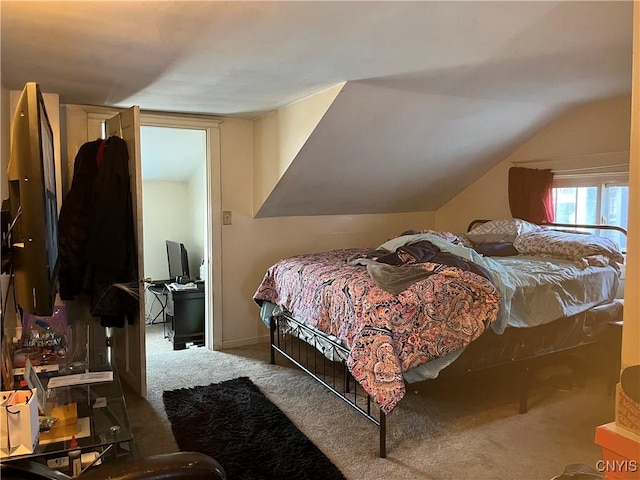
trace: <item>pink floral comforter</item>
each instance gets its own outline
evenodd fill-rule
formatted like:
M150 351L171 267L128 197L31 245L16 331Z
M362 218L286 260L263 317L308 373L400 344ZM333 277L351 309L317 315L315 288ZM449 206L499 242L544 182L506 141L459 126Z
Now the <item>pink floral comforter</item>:
M256 302L268 301L284 308L300 319L324 332L340 338L350 349L348 368L354 377L387 414L391 411L406 394L402 372L466 346L480 335L497 317L500 304L500 294L493 284L481 275L456 268L433 263L423 263L412 267L437 272L415 283L396 295L383 290L370 277L365 266L347 264L350 257L366 255L366 249L343 249L320 253L301 255L282 259L268 270L254 296Z

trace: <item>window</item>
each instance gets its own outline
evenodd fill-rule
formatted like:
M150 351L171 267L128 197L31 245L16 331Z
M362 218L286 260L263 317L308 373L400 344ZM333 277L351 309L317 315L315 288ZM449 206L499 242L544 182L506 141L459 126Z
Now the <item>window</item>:
M628 178L619 178L596 176L573 176L569 177L557 177L554 181L553 198L556 223L603 224L614 225L627 229L628 209ZM626 251L626 236L620 232L612 231L601 231L593 233L607 236L617 243L623 251Z

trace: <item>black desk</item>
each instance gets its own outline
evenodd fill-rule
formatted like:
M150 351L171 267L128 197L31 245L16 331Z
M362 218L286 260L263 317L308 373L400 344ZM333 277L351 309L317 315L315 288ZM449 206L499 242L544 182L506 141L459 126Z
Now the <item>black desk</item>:
M204 280L195 282L196 288L186 288L173 284L167 284L168 296L165 313L167 322L171 324L168 337L173 344L173 349L176 350L186 348L186 343L192 343L198 346L204 345L204 327L205 313Z

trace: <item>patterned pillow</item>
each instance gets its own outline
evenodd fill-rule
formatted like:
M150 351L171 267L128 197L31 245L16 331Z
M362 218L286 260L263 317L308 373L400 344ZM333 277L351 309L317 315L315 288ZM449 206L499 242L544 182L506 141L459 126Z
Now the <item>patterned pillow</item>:
M617 246L610 238L588 234L570 233L552 230L538 230L519 235L514 242L514 246L521 254L540 255L546 255L564 258L575 261L583 265L596 265L603 266L609 264L614 266L618 263L624 263L624 258Z
M541 226L519 219L515 219L505 219L493 220L477 226L471 229L467 234L474 235L485 235L489 234L501 237L500 241L509 241L513 242L517 236L527 232L541 230Z

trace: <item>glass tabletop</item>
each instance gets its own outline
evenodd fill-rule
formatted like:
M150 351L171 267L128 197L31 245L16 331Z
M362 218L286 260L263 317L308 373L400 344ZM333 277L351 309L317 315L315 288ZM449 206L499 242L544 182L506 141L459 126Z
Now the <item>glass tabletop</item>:
M100 357L101 365L90 365L88 372L113 371L113 380L105 382L64 386L47 389L48 379L41 379L44 387L47 391L47 415L51 415L53 408L72 404L76 404L77 416L77 427L70 430L54 425L52 431L40 434L40 441L32 454L11 456L7 460L63 453L76 449L86 452L93 451L102 452L111 445L131 441L133 437L121 384L117 373L106 355Z

